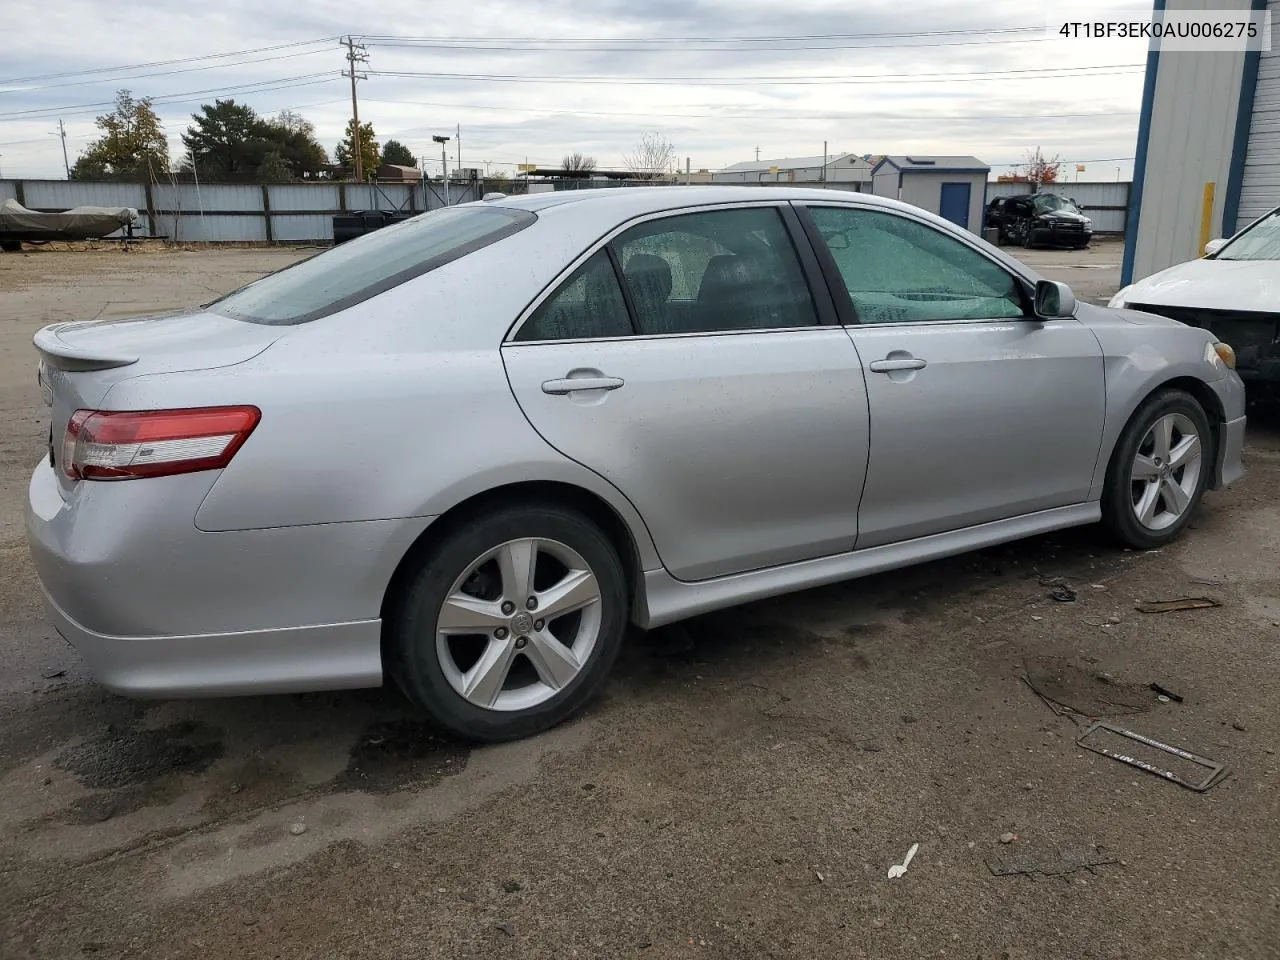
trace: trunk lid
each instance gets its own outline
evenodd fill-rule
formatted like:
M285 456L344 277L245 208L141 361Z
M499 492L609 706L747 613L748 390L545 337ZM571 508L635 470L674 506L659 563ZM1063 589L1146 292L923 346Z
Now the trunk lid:
M33 340L40 357L37 374L44 400L50 408L49 452L65 496L76 484L61 470L61 447L66 424L77 409L100 409L111 388L121 381L149 374L213 369L241 363L256 356L288 332L288 328L247 323L213 313L194 312L123 320L70 322L51 325L38 331Z

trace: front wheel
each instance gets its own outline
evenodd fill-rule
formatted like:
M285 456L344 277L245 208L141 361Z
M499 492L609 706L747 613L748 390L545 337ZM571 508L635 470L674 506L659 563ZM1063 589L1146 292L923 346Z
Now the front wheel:
M1150 396L1130 419L1115 448L1108 469L1102 500L1104 524L1120 542L1140 550L1163 546L1175 538L1188 523L1203 494L1213 459L1213 439L1207 414L1194 398L1180 390L1168 389Z
M429 552L405 588L390 627L394 678L406 693L444 728L466 739L494 742L525 737L560 723L581 708L600 687L619 650L628 619L625 574L614 547L596 525L573 511L549 505L503 508L453 529Z

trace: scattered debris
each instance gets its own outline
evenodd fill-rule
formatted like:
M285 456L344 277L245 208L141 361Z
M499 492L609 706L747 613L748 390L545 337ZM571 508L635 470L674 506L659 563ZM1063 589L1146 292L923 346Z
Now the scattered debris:
M290 834L297 836L304 834L307 830L306 823L298 822L291 825L289 829Z
M1246 728L1244 724L1238 721L1233 721L1231 725L1234 730L1241 732L1245 732Z
M504 892L509 894L518 892L523 889L523 885L517 881L513 880L508 880L501 885Z
M1184 597L1169 600L1151 601L1146 601L1136 604L1136 609L1142 613L1155 614L1187 610L1210 608L1222 606L1219 600L1206 597Z
M1063 603L1074 602L1077 598L1076 591L1064 584L1059 584L1050 591L1048 596L1055 601Z
M861 744L862 750L866 752L881 752L883 749L883 745L876 741L867 741Z
M1108 623L1113 624L1118 624L1122 622L1122 617L1118 614L1112 614L1108 619Z
M820 871L815 870L815 875L819 883L825 882L825 878L824 874Z
M896 879L905 875L907 869L918 849L918 843L913 843L907 852L904 861L900 864L895 864L890 866L888 872L888 879Z
M1099 721L1090 726L1076 741L1077 746L1108 757L1158 776L1197 792L1204 792L1226 777L1230 771L1225 765L1174 746L1167 744L1103 721ZM1197 783L1187 781L1174 772L1162 769L1143 760L1085 741L1099 731L1105 731L1142 744L1155 750L1172 755L1209 771L1205 779Z
M59 678L65 676L66 673L66 669L53 668L42 670L41 674L42 678L48 680Z
M906 724L911 724L915 723L919 720L916 716L909 714L905 714L901 716L902 722Z
M1090 585L1092 589L1099 590L1106 590L1107 588L1105 584L1098 583L1094 583Z
M1166 698L1171 701L1182 703L1185 698L1164 687L1158 683L1153 682L1149 685L1149 689L1156 693L1160 697Z
M1030 620L1037 622L1041 621L1045 618L1042 617L1044 616L1032 615Z
M1022 849L997 857L988 858L985 862L993 876L1010 876L1017 875L1059 877L1084 869L1094 873L1096 867L1120 863L1117 858L1107 855L1101 848L1090 845L1044 850Z
M1065 711L1089 718L1140 713L1150 708L1149 694L1136 685L1122 683L1105 674L1081 668L1060 657L1048 656L1023 660L1027 673L1024 681L1060 715Z
M513 923L506 922L503 922L494 924L495 929L509 937L515 938L516 934L516 929Z
M999 838L999 842L1006 845L1015 842L1018 838L1016 834L1012 832L1004 832Z
M1167 703L1171 702L1169 697L1164 695L1157 695L1157 701L1161 703Z

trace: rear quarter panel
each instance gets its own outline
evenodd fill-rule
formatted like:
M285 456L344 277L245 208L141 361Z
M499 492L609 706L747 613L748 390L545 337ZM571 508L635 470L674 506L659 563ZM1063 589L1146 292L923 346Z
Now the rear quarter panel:
M644 568L660 565L643 521L623 495L600 477L552 449L530 426L511 394L498 348L511 321L561 267L560 250L550 249L550 266L542 262L548 246L496 255L506 243L482 250L338 314L294 327L262 354L233 368L144 376L118 383L107 399L112 409L251 403L263 410L262 422L206 495L194 522L203 531L225 531L435 516L472 496L511 483L540 480L572 484L592 492L608 503L631 528Z

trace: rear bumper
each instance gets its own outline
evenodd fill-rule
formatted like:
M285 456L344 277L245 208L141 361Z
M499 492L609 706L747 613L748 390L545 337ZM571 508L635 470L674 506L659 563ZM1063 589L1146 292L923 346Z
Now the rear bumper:
M218 474L211 472L115 483L83 482L64 500L47 457L31 477L27 509L28 543L53 622L61 634L81 651L93 675L113 691L142 696L186 696L281 692L379 685L381 678L380 609L394 570L432 518L324 524L216 533L201 532L193 525L196 509Z
M120 637L93 632L66 615L45 589L46 609L56 629L82 655L91 674L103 687L115 693L135 697L207 697L295 692L380 686L383 680L379 620L229 633L147 637Z

